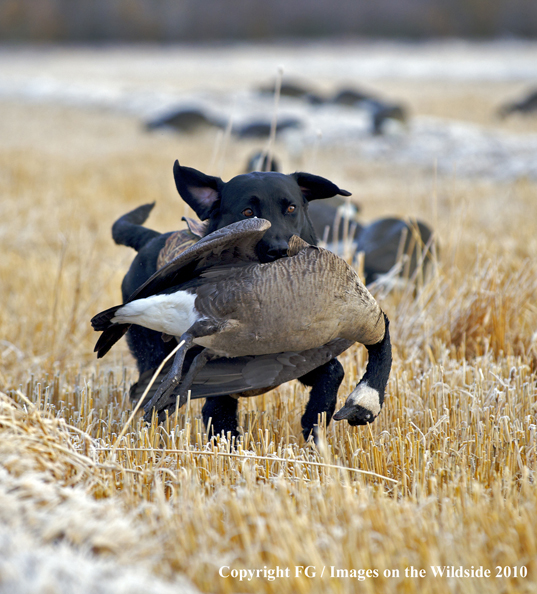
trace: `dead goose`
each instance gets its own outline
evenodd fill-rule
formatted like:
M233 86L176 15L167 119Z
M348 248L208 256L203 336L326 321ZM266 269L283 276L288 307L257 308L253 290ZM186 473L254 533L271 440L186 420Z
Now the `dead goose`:
M255 251L256 246L271 225L265 219L247 219L230 225L207 236L158 271L123 304L101 312L92 319L94 329L103 332L95 347L99 359L125 334L131 324L138 324L170 336L178 336L186 342L178 351L170 372L145 409L150 417L153 406L161 410L180 381L185 352L195 344L205 348L194 360L179 389L180 405L186 401L186 394L196 376L208 360L215 358L294 353L322 347L334 341L360 342L368 348L369 358L366 373L335 418L347 419L351 425L370 423L380 412L391 366L391 349L387 318L352 268L330 251L311 246L296 236L290 239L288 257L268 263L260 263Z

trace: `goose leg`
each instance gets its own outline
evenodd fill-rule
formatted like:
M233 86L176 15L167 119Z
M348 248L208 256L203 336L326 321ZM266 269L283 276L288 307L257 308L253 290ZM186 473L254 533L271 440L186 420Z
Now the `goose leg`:
M173 397L173 391L181 382L181 377L184 360L187 352L194 344L194 339L199 337L211 335L218 331L218 326L209 320L205 319L194 323L181 337L179 342L184 341L184 343L179 349L176 354L169 372L164 379L153 397L144 407L145 412L144 419L150 423L152 408L161 411L169 399ZM208 360L208 354L201 358L197 367L193 365L200 355L205 352L205 348L194 360L185 378L190 378L185 394L191 386L195 376Z
M188 397L188 392L191 388L195 378L201 369L205 366L207 362L216 357L217 356L206 349L203 349L193 360L187 372L180 383L179 389L174 392L169 390L167 396L163 396L158 404L158 409L159 413L176 403L178 397L179 399L178 408L182 407L186 402Z
M311 386L310 396L301 423L305 441L313 434L316 441L317 437L315 429L318 424L318 418L320 414L325 413L326 417L326 425L328 426L333 415L336 406L338 389L343 380L344 375L344 371L340 362L335 358L298 379L306 386Z
M162 410L163 404L172 396L173 390L181 383L181 374L186 353L194 344L194 339L203 336L208 336L219 331L219 326L207 318L196 322L182 335L178 342L185 342L179 349L176 354L169 372L163 380L152 399L144 406L145 413L144 418L147 422L151 421L151 412L154 407L157 411ZM202 365L195 370L196 374L207 361L206 358ZM190 381L190 386L195 376L195 374Z
M193 344L193 336L190 332L186 332L181 337L180 341L184 341L184 344L180 347L175 356L170 370L166 376L162 381L159 387L153 397L144 407L145 412L144 419L149 423L151 419L151 411L155 408L158 412L162 407L162 402L166 400L170 395L175 387L180 383L182 369L186 353L190 349Z

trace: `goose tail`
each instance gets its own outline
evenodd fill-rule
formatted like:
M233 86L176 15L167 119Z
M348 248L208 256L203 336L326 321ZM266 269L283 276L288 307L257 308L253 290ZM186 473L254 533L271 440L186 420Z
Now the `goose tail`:
M95 346L94 351L97 352L97 357L102 358L112 347L129 329L130 324L118 324L111 322L117 311L123 305L118 305L101 312L92 318L91 323L94 330L102 332Z

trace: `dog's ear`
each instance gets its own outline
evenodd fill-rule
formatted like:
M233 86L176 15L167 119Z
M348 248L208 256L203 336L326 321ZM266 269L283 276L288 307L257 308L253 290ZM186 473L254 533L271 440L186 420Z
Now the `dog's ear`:
M351 196L350 192L341 189L333 183L325 178L311 174L301 172L297 172L290 175L298 185L304 196L308 201L332 197L336 195L347 196Z
M182 198L196 213L201 221L209 218L211 209L221 199L221 190L224 184L221 178L206 175L192 168L181 166L177 160L175 160L173 171L177 190Z

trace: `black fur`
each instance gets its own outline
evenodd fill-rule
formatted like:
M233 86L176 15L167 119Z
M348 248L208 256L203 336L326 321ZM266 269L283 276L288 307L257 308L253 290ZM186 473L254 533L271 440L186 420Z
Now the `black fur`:
M314 429L317 422L318 416L324 412L326 416L325 420L328 425L334 413L337 401L337 394L339 387L343 380L344 376L344 371L340 362L335 358L330 361L298 379L305 385L311 387L310 396L305 412L301 419L304 438L307 439Z
M226 437L228 433L235 437L239 436L237 416L238 406L238 398L226 395L223 396L207 398L203 407L202 412L203 420L206 428L209 428L210 435L219 435L223 432Z
M317 237L308 214L309 201L340 195L350 195L327 179L306 173L287 175L275 172L254 172L236 176L226 183L217 177L209 176L189 167L183 167L176 161L173 172L179 194L193 209L201 220L208 220L207 234L252 215L271 221L271 227L257 246L257 254L261 262L269 262L286 255L289 239L295 234L311 244L317 244ZM136 249L138 253L122 283L122 292L124 301L156 271L158 256L170 234L160 234L142 226L154 205L145 205L123 216L113 226L113 237L116 242ZM343 367L334 359L301 378L304 384L312 387L310 398L302 423L304 438L309 438L320 413L325 412L328 423L334 412L338 389L343 377ZM156 368L162 360L177 345L175 340L164 342L159 333L133 324L127 334L129 347L136 360L140 374ZM203 412L204 423L212 417L212 432L218 434L229 431L237 436L237 398L226 396L207 399Z
M161 234L155 231L142 226L148 217L156 202L152 203L143 205L126 214L116 221L112 227L112 236L115 243L133 248L138 252L152 239L159 237Z

